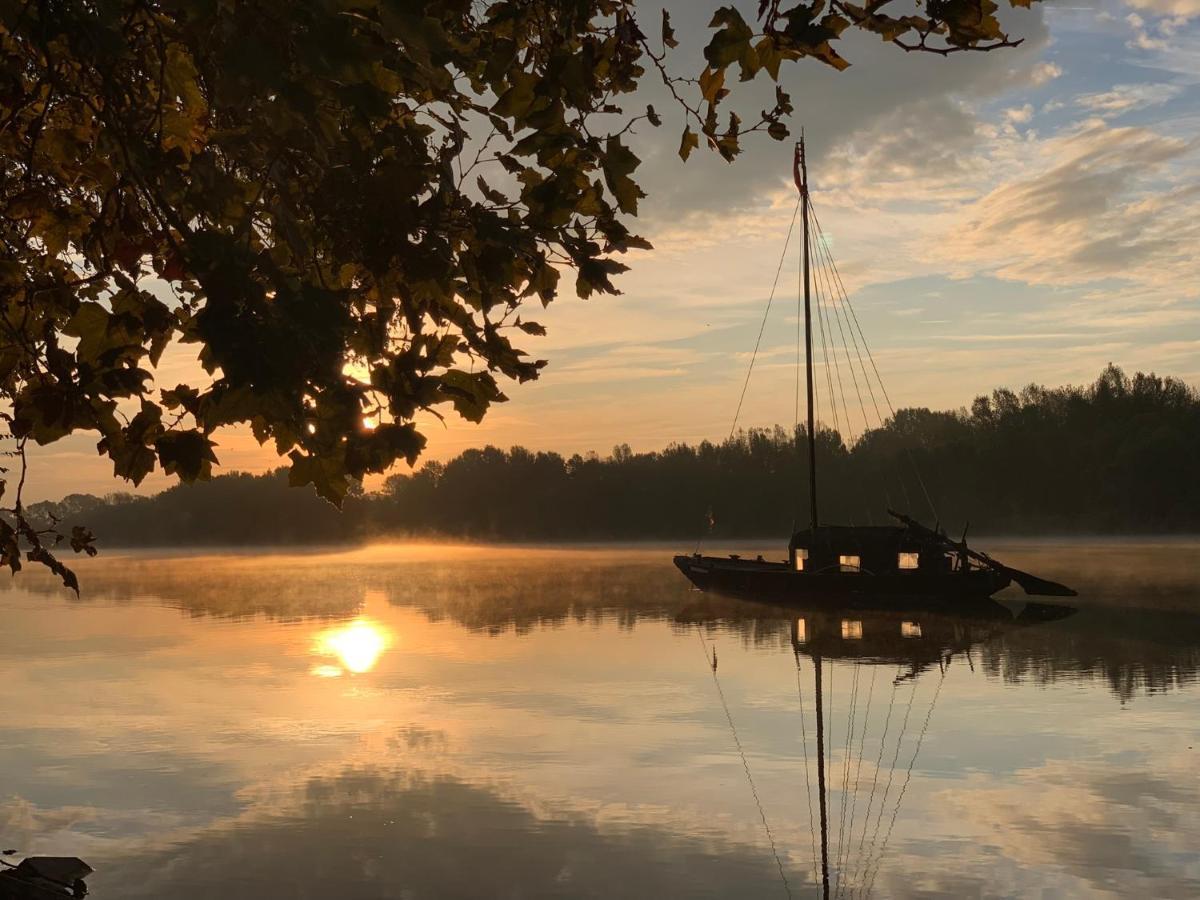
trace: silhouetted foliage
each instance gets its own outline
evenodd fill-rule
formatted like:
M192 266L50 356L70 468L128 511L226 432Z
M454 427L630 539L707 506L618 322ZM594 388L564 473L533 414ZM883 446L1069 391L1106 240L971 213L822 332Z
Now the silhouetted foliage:
M637 124L662 125L658 112L631 97L645 77L664 84L684 122L678 153L684 160L700 143L732 161L749 131L786 139L790 99L779 87L770 107L743 120L729 108L727 72L779 82L781 64L810 58L841 70L849 64L836 50L843 32L869 32L906 49L945 53L1014 46L1000 28L993 0L915 3L893 17L883 3L762 2L752 27L734 7L715 8L704 54L673 74L666 59L678 44L666 12L640 23L634 0L443 2L225 2L64 2L0 3L0 419L23 453L27 441L47 445L76 432L93 432L117 475L136 484L157 467L187 482L208 478L218 461L216 431L240 422L291 462L289 478L339 505L354 481L420 455L426 441L413 420L418 410L450 409L475 422L504 397L500 383L536 379L541 365L512 342L545 329L519 314L552 301L564 273L579 296L614 292L620 253L649 244L629 230L643 194L626 133ZM21 471L0 532L0 566L39 562L73 582L51 551L61 531L34 528L23 519ZM204 372L177 386L155 380L161 355L175 343L194 343Z
M392 475L378 492L353 491L341 514L308 492L288 491L285 469L265 475L232 474L201 484L176 486L154 497L70 495L58 503L31 506L34 517L90 522L114 544L176 544L329 543L387 535L432 535L508 540L696 538L702 534L711 509L716 537L785 536L807 508L804 434L778 428L744 432L723 443L678 444L657 452L637 453L622 445L606 457L487 447L465 451L447 463L429 462L410 474ZM906 408L848 449L835 431L820 431L818 450L824 521L884 522L888 504L931 519L915 469L921 472L944 527L960 530L969 519L975 532L1174 532L1200 529L1200 393L1180 380L1138 373L1132 379L1112 365L1090 387L1000 389L955 413Z

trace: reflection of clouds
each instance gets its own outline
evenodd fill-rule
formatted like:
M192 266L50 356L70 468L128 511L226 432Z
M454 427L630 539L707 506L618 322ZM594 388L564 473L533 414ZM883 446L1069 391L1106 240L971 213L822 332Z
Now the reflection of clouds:
M783 893L778 874L766 850L734 843L690 837L652 826L623 829L601 826L584 816L548 818L486 789L450 777L428 777L349 768L333 776L308 780L270 814L250 815L201 832L186 841L113 861L91 878L98 895L128 897L231 898L274 896L365 898L396 897L678 896L690 886L701 886L709 896L771 896ZM802 884L804 875L793 871L788 875L792 885Z
M1110 763L1056 760L1017 774L1018 791L974 775L963 788L945 792L939 798L954 814L986 832L986 851L1005 855L1015 866L1062 872L1064 889L1076 895L1098 890L1120 896L1193 897L1200 894L1200 860L1194 851L1200 830L1200 783L1196 782L1194 754L1184 752L1154 756L1152 771Z

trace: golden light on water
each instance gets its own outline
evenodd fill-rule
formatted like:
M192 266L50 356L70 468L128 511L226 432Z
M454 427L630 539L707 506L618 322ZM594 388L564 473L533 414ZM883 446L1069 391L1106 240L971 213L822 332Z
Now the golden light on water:
M342 674L342 669L351 673L360 674L371 671L391 642L391 634L385 627L371 620L360 618L346 625L324 631L317 636L315 651L323 655L336 657L342 667L327 664L317 666L312 670L314 674L326 677Z

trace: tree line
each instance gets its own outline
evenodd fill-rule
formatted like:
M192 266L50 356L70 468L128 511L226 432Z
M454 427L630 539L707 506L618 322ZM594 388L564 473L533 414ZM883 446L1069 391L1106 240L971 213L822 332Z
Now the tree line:
M807 524L807 436L802 427L745 430L727 440L639 453L622 444L605 456L484 447L465 451L447 462L427 462L409 474L393 474L377 492L353 488L340 512L308 490L290 489L286 468L259 475L236 473L170 488L154 496L76 494L28 508L32 517L65 525L86 524L109 546L349 543L381 537L427 536L516 541L781 537ZM1138 373L1131 378L1111 364L1092 385L996 390L957 412L908 407L849 446L836 431L819 427L816 444L822 521L882 525L891 506L956 533L970 523L971 533L1162 533L1200 531L1200 391L1177 378Z

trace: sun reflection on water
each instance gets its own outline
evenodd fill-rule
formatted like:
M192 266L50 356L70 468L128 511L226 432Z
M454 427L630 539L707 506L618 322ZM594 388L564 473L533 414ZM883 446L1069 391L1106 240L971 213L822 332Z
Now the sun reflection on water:
M315 651L321 655L337 657L342 667L327 664L314 667L312 673L326 678L342 674L343 669L351 673L360 674L371 671L391 642L391 633L387 628L374 621L363 618L359 618L346 625L322 631L317 635Z

